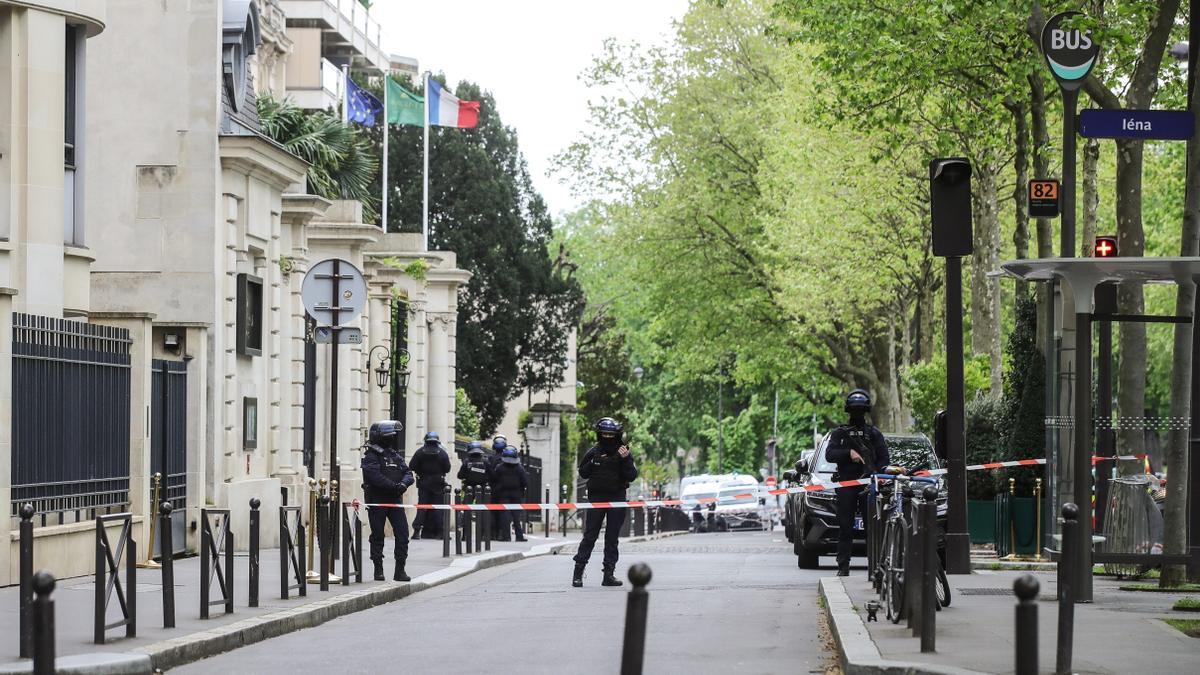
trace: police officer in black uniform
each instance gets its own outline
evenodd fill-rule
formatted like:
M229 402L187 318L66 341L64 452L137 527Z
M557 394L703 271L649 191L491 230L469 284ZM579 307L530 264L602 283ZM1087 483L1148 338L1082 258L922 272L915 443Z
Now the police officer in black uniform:
M490 475L493 503L524 503L528 485L528 476L520 461L519 454L516 448L506 447L501 454L500 460L493 465ZM522 517L515 512L505 510L497 512L500 541L509 541L514 528L517 542L526 541L522 526Z
M867 422L866 415L871 409L871 398L865 390L855 389L846 397L844 409L850 416L847 424L838 427L831 432L826 457L837 465L837 471L833 478L836 482L868 477L876 473L903 474L904 468L890 466L888 447L881 431ZM837 550L838 576L848 576L853 540L856 512L866 514L865 486L836 487L836 511L839 529Z
M442 503L444 499L445 477L451 468L449 456L441 445L438 433L431 431L424 436L424 445L414 453L410 466L417 476L418 503L435 504ZM439 512L422 509L418 511L413 523L414 538L435 539L442 539L442 519Z
M606 416L596 423L597 444L587 451L578 466L579 476L587 480L587 496L590 502L625 501L628 485L638 477L638 471L628 447L621 442L622 424ZM615 566L619 558L618 541L620 530L626 515L625 508L595 509L586 511L583 537L576 554L572 586L582 587L584 570L597 540L602 525L606 519L602 586L621 586L622 582L615 577Z
M370 503L399 503L403 494L414 482L413 475L402 454L396 447L402 425L399 421L389 420L372 424L361 465L363 475L365 500ZM390 522L395 536L395 569L393 579L397 581L411 581L405 572L409 540L407 519L402 508L372 506L368 508L370 555L374 570L374 580L381 581L385 579L383 569L383 554L385 521Z
M486 466L489 476L492 470L500 461L503 451L507 448L512 447L507 442L507 438L503 435L496 435L493 439L491 447L493 451L485 457ZM490 521L491 536L494 541L500 537L500 518L491 516Z
M482 444L478 441L471 441L468 445L466 456L456 476L462 481L463 488L472 487L478 489L489 483L488 470L488 465L485 459Z

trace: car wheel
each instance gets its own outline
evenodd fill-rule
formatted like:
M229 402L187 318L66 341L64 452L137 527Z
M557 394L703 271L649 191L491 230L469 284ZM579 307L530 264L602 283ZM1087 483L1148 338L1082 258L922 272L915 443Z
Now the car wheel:
M802 569L818 569L819 565L819 552L808 549L801 545L799 545L796 550L798 567Z

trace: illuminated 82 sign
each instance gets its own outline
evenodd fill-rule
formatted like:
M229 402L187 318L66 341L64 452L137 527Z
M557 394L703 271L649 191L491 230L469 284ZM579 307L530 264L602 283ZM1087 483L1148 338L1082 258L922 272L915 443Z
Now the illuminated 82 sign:
M1047 21L1042 31L1040 41L1043 54L1055 78L1064 89L1078 89L1096 64L1099 51L1099 46L1089 33L1084 32L1074 27L1084 15L1079 12L1063 12L1052 17Z

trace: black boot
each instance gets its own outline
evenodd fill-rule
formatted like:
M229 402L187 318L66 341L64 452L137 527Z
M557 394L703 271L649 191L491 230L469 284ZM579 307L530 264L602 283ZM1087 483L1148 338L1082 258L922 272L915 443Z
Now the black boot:
M623 585L623 582L615 577L614 568L605 567L603 573L602 586L607 586L618 587Z
M836 576L843 577L847 577L850 575L849 566L849 562L839 562L838 566L838 570Z
M411 538L413 540L417 540L422 539L422 532L421 528L414 528Z
M411 581L410 577L405 572L405 562L397 561L393 577L393 581L407 582Z
M384 581L385 577L384 568L381 560L373 560L373 577L375 581Z
M583 576L585 567L585 563L577 563L575 564L572 582L572 587L583 587Z

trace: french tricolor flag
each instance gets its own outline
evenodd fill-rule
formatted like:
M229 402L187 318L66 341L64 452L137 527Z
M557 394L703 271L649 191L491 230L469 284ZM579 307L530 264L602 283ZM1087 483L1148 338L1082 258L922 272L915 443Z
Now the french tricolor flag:
M433 78L428 78L427 96L428 114L429 125L462 128L473 128L477 125L480 105L479 101L462 101L447 91Z

